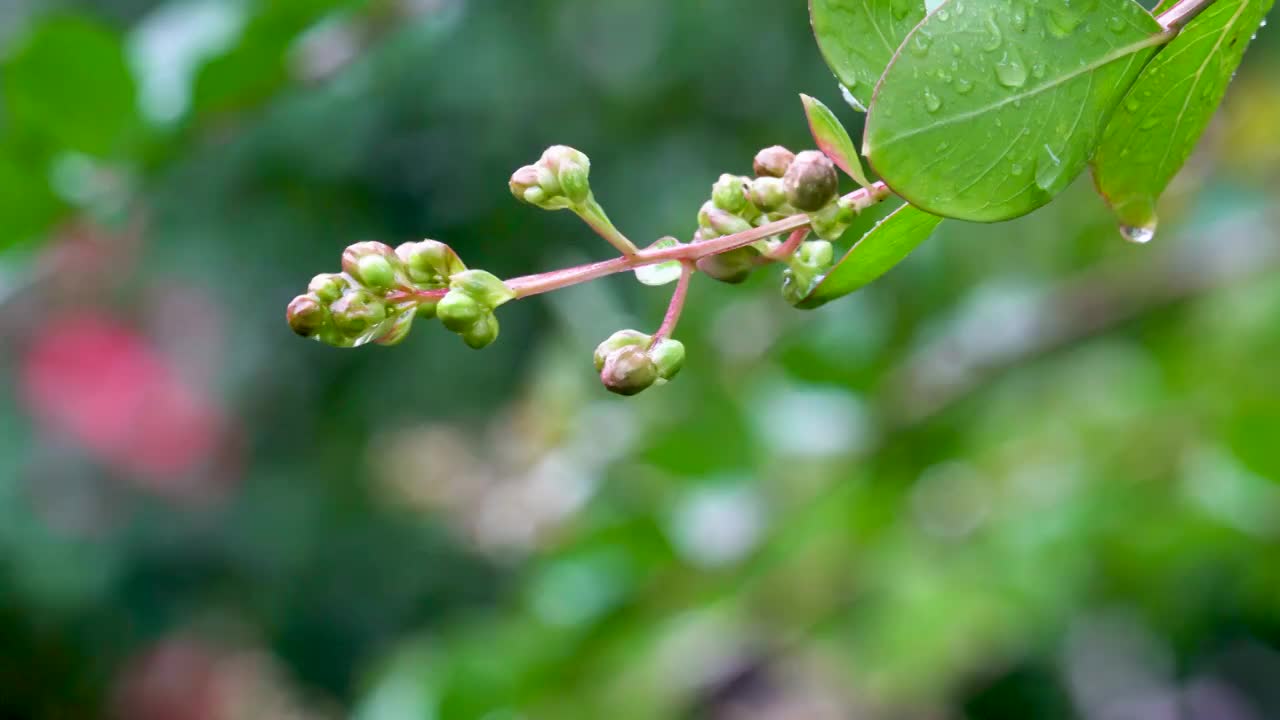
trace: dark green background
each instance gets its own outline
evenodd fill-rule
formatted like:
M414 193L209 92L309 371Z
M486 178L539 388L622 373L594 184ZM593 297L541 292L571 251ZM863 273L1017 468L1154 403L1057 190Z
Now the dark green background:
M502 340L480 354L424 322L401 347L339 351L295 338L282 320L284 305L355 240L443 239L472 265L507 277L609 256L607 247L567 213L547 214L513 201L505 178L554 142L590 153L595 191L621 229L636 239L692 234L696 212L720 172L744 173L762 145L809 145L798 93L817 95L857 128L812 40L803 1L768 0L268 0L259 3L27 2L0 7L0 674L0 718L680 718L1266 718L1280 716L1280 372L1280 277L1274 199L1280 191L1280 83L1270 30L1262 30L1200 151L1166 197L1163 231L1149 247L1125 245L1086 178L1036 215L995 227L950 223L903 265L864 292L810 313L787 308L770 271L735 289L698 278L680 334L690 358L678 381L628 401L606 394L591 373L591 349L616 328L656 328L667 297L624 276L502 308ZM85 440L75 420L133 427L152 412L159 443L173 443L160 403L93 351L38 368L39 350L80 317L123 329L219 418L204 450L180 470L149 473ZM183 74L175 57L139 55L145 37L181 51L222 22L231 29ZM73 400L52 416L32 377L114 401Z

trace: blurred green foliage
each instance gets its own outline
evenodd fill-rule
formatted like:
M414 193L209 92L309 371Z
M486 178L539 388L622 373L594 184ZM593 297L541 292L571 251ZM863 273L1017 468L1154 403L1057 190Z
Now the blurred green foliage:
M0 717L27 718L755 718L1265 718L1280 715L1277 541L1280 534L1280 384L1269 360L1280 351L1280 276L1276 276L1280 93L1274 43L1264 29L1201 150L1169 192L1162 235L1147 249L1124 245L1085 179L1036 215L995 227L949 222L904 264L859 294L806 314L786 307L769 272L733 289L697 279L680 333L690 357L676 382L628 401L607 395L591 372L591 349L618 327L656 328L667 297L624 276L502 308L503 339L481 354L428 327L397 348L341 352L292 337L282 308L353 240L443 239L471 265L509 276L607 256L610 250L565 213L540 213L511 200L505 178L555 142L591 153L594 189L619 227L636 239L689 235L710 184L767 145L809 146L799 91L844 107L810 35L804 2L369 0L362 2L73 1L8 8L0 64L0 630Z

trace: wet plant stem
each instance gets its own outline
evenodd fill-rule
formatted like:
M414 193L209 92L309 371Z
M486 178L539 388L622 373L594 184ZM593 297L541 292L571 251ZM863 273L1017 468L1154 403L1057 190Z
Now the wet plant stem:
M1168 33L1173 34L1180 30L1204 10L1213 4L1214 0L1182 0L1157 17L1157 21L1163 26Z
M665 248L640 250L631 255L625 255L608 260L539 274L516 277L504 282L516 295L517 299L534 296L642 267L675 260L695 263L698 259L731 251L763 239L807 228L811 222L806 214L797 214L750 230L706 241ZM844 196L854 203L859 212L881 202L891 194L889 188L881 181L866 188L860 189ZM446 295L447 289L425 291L394 293L387 298L393 301L412 297L422 300L438 299Z
M650 347L656 346L662 340L673 335L685 305L691 280L695 272L694 261L685 260L681 262L682 272L661 325L653 335Z

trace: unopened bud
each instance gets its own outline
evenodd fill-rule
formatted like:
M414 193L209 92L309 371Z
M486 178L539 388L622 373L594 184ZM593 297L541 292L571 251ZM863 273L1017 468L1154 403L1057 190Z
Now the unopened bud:
M450 281L451 292L456 291L465 293L485 308L491 310L515 298L515 293L504 283L491 273L481 270L467 270L453 276Z
M607 389L617 394L627 396L634 395L652 386L658 380L658 371L654 362L641 347L625 347L615 351L607 357L601 372L601 380Z
M450 290L439 302L436 307L436 313L442 324L452 332L461 333L466 331L472 327L488 312L483 306L467 293L459 290Z
M757 265L760 254L759 250L750 245L726 252L701 258L696 263L698 270L718 281L730 284L739 284L746 280Z
M730 235L749 231L753 227L750 222L738 216L714 206L707 211L707 220L710 224L710 228L720 235Z
M787 200L786 188L782 179L774 177L761 177L752 181L749 194L750 202L762 212L769 213L774 211L786 204Z
M396 248L396 255L404 265L410 279L415 283L428 287L444 287L455 273L463 272L466 268L455 252L446 244L430 239L417 242L404 243Z
M685 348L683 344L673 339L664 338L650 348L648 354L654 363L660 378L664 380L670 380L676 376L683 367L685 360Z
M321 274L314 277L308 285L308 292L318 297L322 302L329 303L341 297L342 293L349 288L350 284L346 277L339 274Z
M831 265L834 259L834 247L830 242L823 240L804 242L796 251L796 260L812 268L819 269L824 269Z
M499 324L495 315L491 312L487 312L476 322L460 334L466 344L473 349L482 349L494 343L499 335Z
M353 244L345 249L342 258L342 266L344 271L358 282L372 289L387 289L397 284L396 271L399 261L393 249L384 243L371 241L367 241Z
M818 237L825 240L838 240L847 230L856 216L856 212L850 202L843 198L836 203L830 204L815 213L810 214L811 228Z
M759 177L770 177L783 178L796 157L794 153L782 146L774 146L762 150L755 156L753 167L755 174Z
M320 333L330 326L330 314L328 309L323 303L321 299L312 294L297 296L288 306L286 315L289 325L295 333L303 337L312 337Z
M797 209L804 212L815 212L823 208L834 199L838 189L838 177L834 164L826 155L818 151L804 151L797 156L784 177L788 202Z
M560 188L566 198L575 205L585 202L590 194L589 176L590 172L590 161L587 155L573 148L561 145L549 148L545 151L540 162L553 172Z
M616 332L598 346L595 351L593 359L597 371L602 371L608 357L613 353L625 347L637 347L643 349L647 348L652 340L652 336L633 329L628 329Z
M437 315L437 307L440 301L439 299L428 299L420 302L416 310L417 316L423 319L434 319Z
M356 338L364 335L386 318L386 306L381 300L366 290L350 290L329 306L335 327L348 338Z
M745 178L724 173L713 186L712 195L712 202L720 209L733 214L739 214L747 208L746 186L747 182Z

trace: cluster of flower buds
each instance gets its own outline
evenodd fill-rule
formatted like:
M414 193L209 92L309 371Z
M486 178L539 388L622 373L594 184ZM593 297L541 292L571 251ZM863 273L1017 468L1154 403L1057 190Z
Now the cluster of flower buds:
M512 176L509 185L513 194L517 199L547 210L568 209L584 205L591 196L589 181L590 161L584 153L566 146L552 146L545 151L537 163L519 168Z
M408 335L415 318L439 318L444 326L461 335L469 346L479 348L492 343L498 335L498 325L492 310L515 296L503 282L487 272L468 269L449 246L433 240L405 243L394 249L380 242L360 242L347 247L342 254L342 273L316 275L311 281L307 293L294 298L287 308L287 321L297 334L337 347L355 347L372 342L384 345L396 345ZM445 294L429 293L448 289Z
M659 338L655 341L654 337L635 330L623 330L615 333L597 347L594 356L595 367L600 373L602 383L610 391L620 395L629 396L637 394L655 385L663 384L675 377L684 365L685 349L681 342L668 338Z
M857 213L854 203L838 196L838 174L832 161L820 151L807 151L796 154L779 145L759 151L754 160L755 178L725 174L713 185L711 198L699 211L695 243L742 232L800 213L809 214L813 233L823 240L805 243L789 261L789 280L783 291L790 298L794 292L785 288L795 288L819 276L822 270L816 261L831 254L830 240L838 239L850 225ZM740 283L782 242L782 237L772 237L729 252L703 258L697 263L700 271L723 282Z

